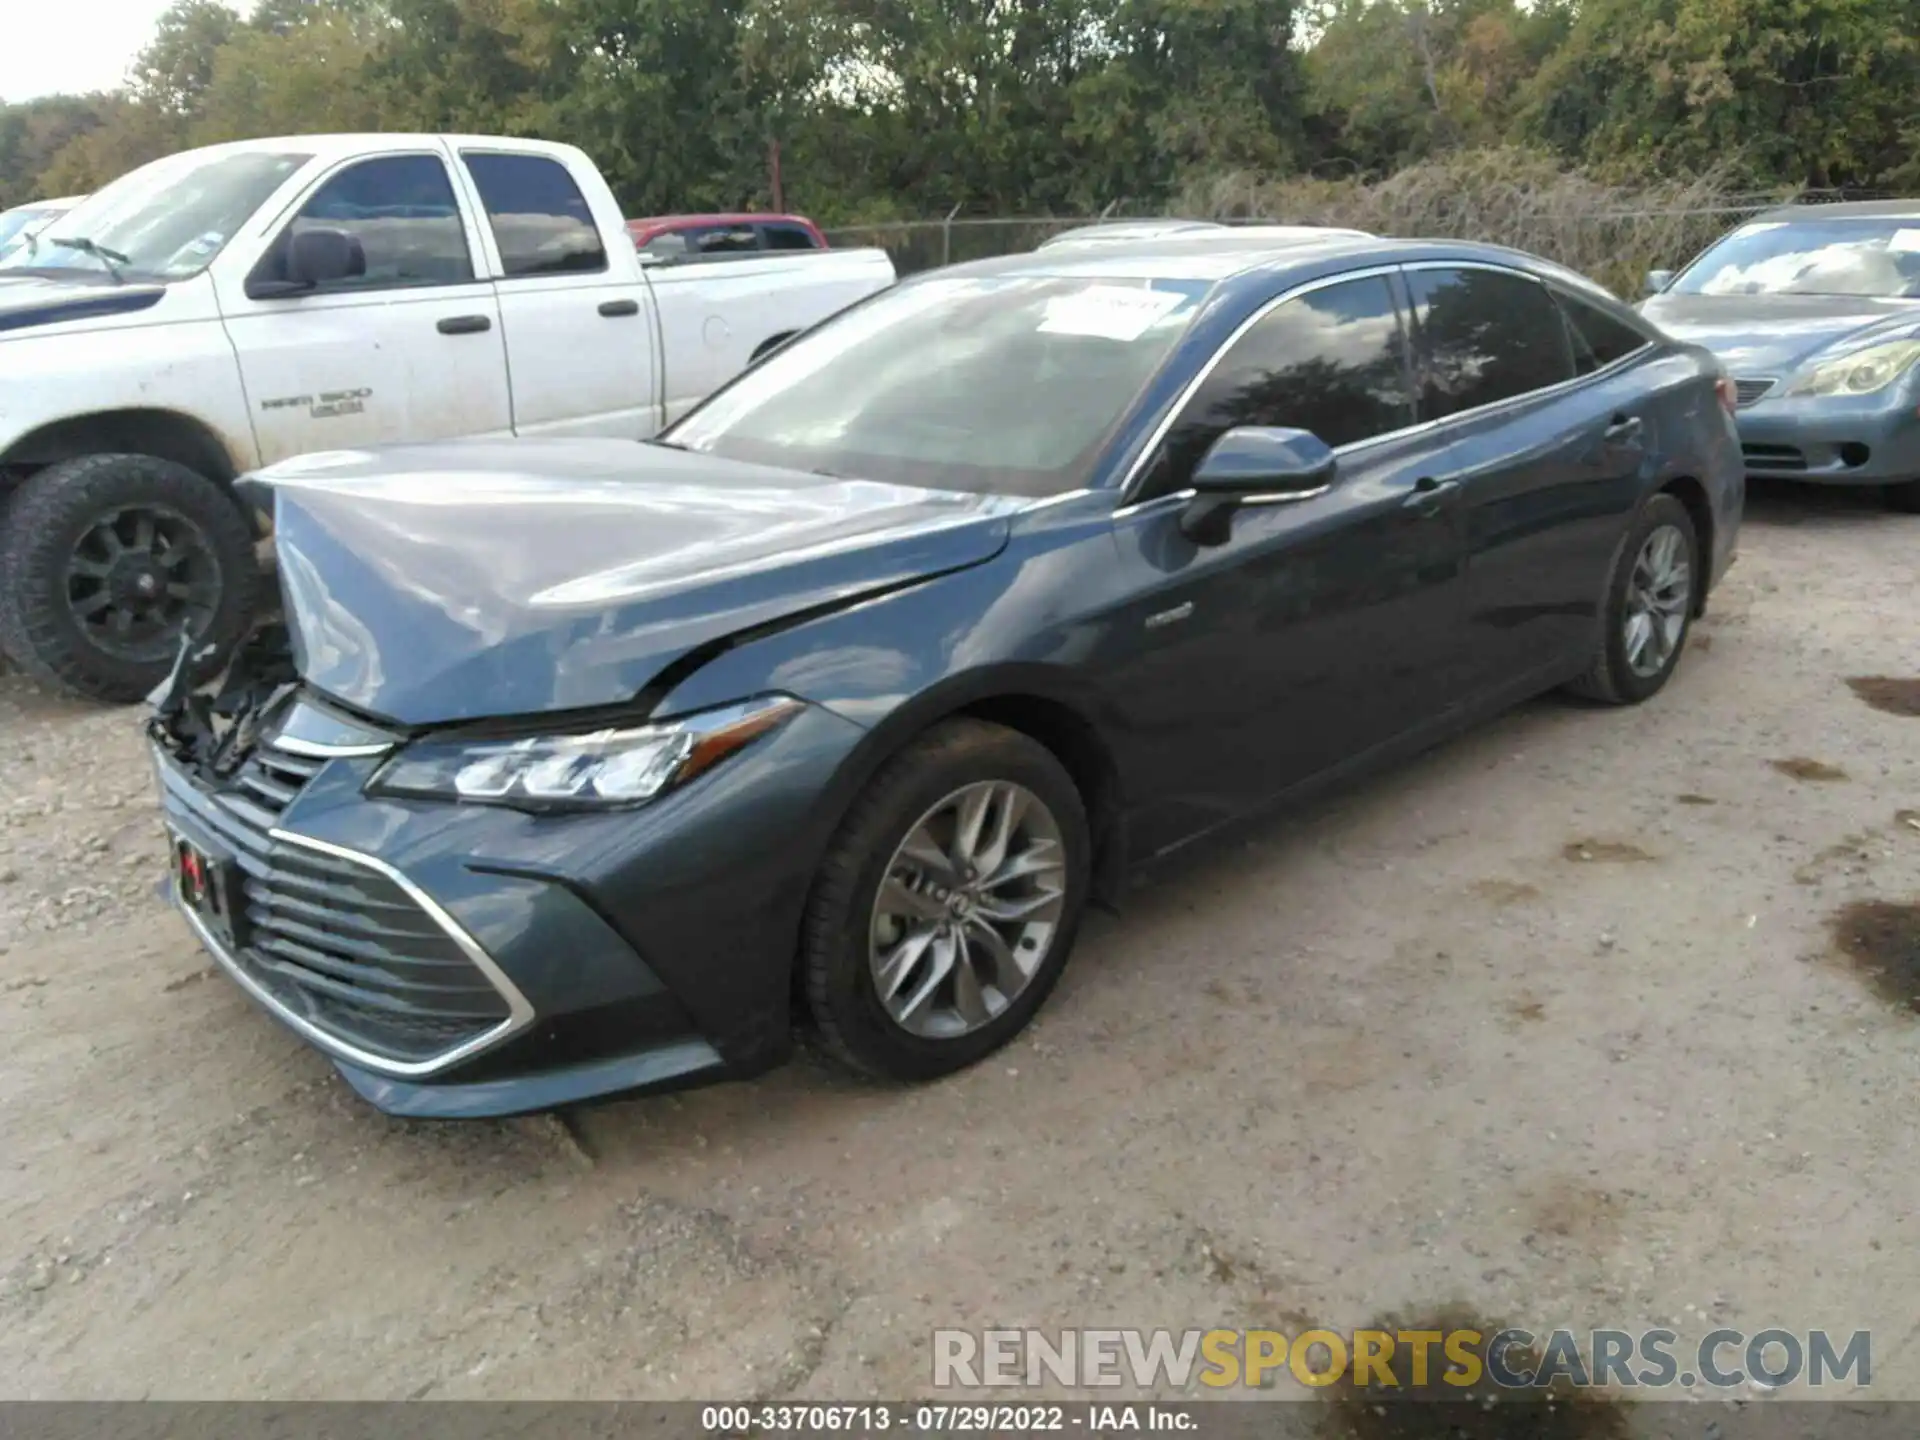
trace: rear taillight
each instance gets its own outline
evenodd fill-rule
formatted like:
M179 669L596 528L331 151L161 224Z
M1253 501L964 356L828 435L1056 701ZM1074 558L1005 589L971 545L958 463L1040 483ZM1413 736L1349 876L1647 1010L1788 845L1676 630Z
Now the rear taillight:
M1735 381L1730 377L1724 375L1717 378L1715 384L1716 392L1721 404L1729 415L1733 414L1737 407L1737 389Z

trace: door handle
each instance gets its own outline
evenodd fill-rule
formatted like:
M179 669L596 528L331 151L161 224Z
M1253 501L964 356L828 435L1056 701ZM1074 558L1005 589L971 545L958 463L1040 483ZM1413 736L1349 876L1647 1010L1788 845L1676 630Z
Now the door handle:
M436 327L440 333L450 335L476 333L488 331L491 327L491 318L485 315L468 315L444 318L438 321Z
M599 315L610 318L629 317L639 314L639 306L637 300L629 299L604 301L598 307Z
M1603 442L1610 445L1620 445L1639 444L1643 431L1643 421L1638 417L1615 415L1603 434Z
M1402 503L1402 508L1422 517L1434 516L1459 489L1459 482L1454 479L1442 479L1430 476L1422 476L1416 482L1413 490Z

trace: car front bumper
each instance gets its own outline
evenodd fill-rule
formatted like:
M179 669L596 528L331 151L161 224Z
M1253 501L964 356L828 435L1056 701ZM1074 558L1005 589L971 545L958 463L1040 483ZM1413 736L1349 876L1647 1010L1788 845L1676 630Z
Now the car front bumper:
M499 807L395 800L362 793L380 757L345 756L317 761L279 812L239 776L209 781L155 748L163 817L171 833L210 854L231 857L240 917L234 945L174 896L203 945L252 998L329 1057L356 1091L386 1113L426 1118L475 1118L536 1112L615 1094L671 1088L757 1074L791 1052L792 972L804 902L835 815L821 800L865 731L812 706L720 767L649 806L615 813L535 816Z
M1736 420L1748 474L1836 485L1875 485L1920 479L1920 410L1904 384L1891 395L1778 398L1770 395L1738 411Z

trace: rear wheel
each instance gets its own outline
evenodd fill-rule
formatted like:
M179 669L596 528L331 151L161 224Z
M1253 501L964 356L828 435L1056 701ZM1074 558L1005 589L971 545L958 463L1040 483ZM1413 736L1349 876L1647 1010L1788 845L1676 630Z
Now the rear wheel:
M1920 481L1911 481L1903 483L1889 484L1883 487L1885 501L1889 508L1902 513L1920 513Z
M141 699L171 672L185 630L214 644L219 658L244 634L259 587L252 531L241 511L219 486L180 464L142 455L93 455L56 463L36 472L13 494L0 518L0 650L34 677L96 699L121 702Z
M1083 802L1067 772L1049 751L1023 734L982 722L962 719L937 726L887 763L862 794L828 852L809 904L802 955L809 1006L829 1049L847 1065L895 1081L932 1079L979 1061L1023 1029L1056 983L1073 945L1089 888L1091 846Z
M1610 704L1636 704L1649 698L1663 687L1677 665L1693 618L1697 587L1702 581L1696 531L1688 511L1675 497L1663 493L1648 501L1628 536L1603 599L1604 627L1601 642L1588 673L1569 687L1575 693Z

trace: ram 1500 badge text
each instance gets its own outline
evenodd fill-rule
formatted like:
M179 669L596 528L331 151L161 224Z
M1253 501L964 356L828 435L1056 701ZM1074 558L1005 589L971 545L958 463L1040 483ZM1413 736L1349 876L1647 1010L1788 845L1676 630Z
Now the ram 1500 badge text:
M228 488L238 474L302 453L471 436L649 436L777 344L895 279L885 252L870 249L771 253L724 267L650 267L637 255L614 197L590 159L572 146L481 136L347 135L256 140L175 154L116 180L0 259L0 651L34 675L104 700L138 699L166 676L187 626L221 657L244 631L258 586L253 533Z

